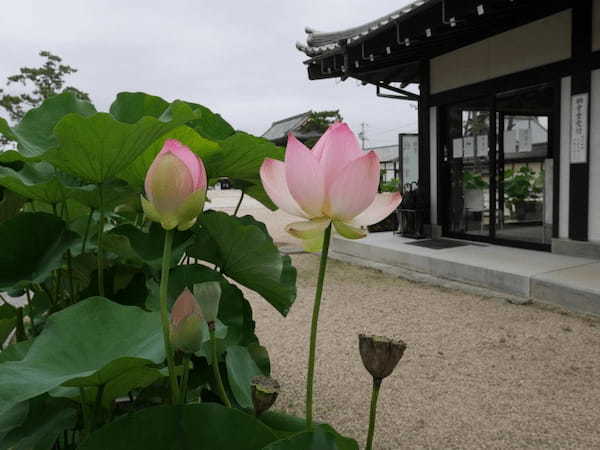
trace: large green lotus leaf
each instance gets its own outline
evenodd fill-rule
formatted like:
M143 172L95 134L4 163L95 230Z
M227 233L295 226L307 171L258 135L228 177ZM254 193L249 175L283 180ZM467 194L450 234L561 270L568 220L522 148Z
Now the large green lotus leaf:
M287 438L307 430L305 419L290 415L282 412L270 410L260 415L260 420L272 429L273 432L281 438ZM345 437L340 434L328 424L318 424L316 428L334 436L338 450L359 450L357 442L350 438Z
M263 450L342 450L336 443L336 437L318 426L312 431L305 431L272 443L263 448Z
M215 142L207 139L201 136L195 131L187 126L181 126L162 136L151 145L124 170L118 176L125 180L135 189L139 192L143 191L146 174L151 164L162 148L164 143L168 139L175 139L187 146L206 163L220 151L219 145Z
M250 410L253 406L251 390L251 381L254 376L264 375L255 362L246 348L239 346L232 346L227 348L226 361L227 371L229 384L236 400L240 407Z
M287 314L296 297L296 271L289 256L281 255L267 231L265 225L249 216L241 217L234 217L222 212L206 211L199 219L201 227L197 228L194 245L187 250L188 255L216 264L224 274L260 294L283 315Z
M4 362L11 361L19 361L23 359L29 350L31 346L33 341L29 340L14 343L10 345L1 352L0 353L0 364Z
M24 422L27 417L29 410L29 401L25 401L15 405L11 408L3 413L0 417L0 444L4 443L3 442L3 438L12 430L20 426Z
M147 116L154 117L160 117L169 107L169 103L160 97L151 95L141 92L120 92L117 97L110 107L110 113L119 121L132 124L137 122L143 117Z
M116 227L106 234L106 250L111 251L125 258L139 262L144 262L153 268L160 269L162 266L162 260L164 244L165 232L159 224L153 223L148 233L143 232L138 228L132 225L123 225ZM191 243L192 232L177 232L174 237L172 248L172 265L175 265L181 258L187 246Z
M159 313L146 312L136 307L122 306L102 297L94 297L82 301L50 316L43 331L34 341L30 349L22 360L5 362L0 367L0 414L20 402L40 395L61 385L104 384L133 368L152 363L158 363L164 361L164 348Z
M83 450L250 450L258 450L275 440L275 435L263 424L255 418L238 410L226 408L215 403L176 406L162 406L149 408L122 417L96 431L78 449Z
M0 289L20 285L43 282L51 273L61 265L62 256L76 241L79 235L67 229L66 224L54 215L43 213L21 213L15 217L0 224L0 242L2 242L2 250L0 254Z
M7 303L0 305L0 348L15 327L16 323L16 309L11 305ZM5 352L0 352L1 357Z
M164 134L197 117L196 113L183 102L176 101L158 117L145 116L134 123L127 123L116 120L111 114L99 113L89 117L72 114L67 115L56 125L54 132L58 139L59 147L48 152L44 157L58 167L89 182L100 183L112 178L122 171L145 151L147 147Z
M26 201L23 197L3 187L0 191L0 222L7 220L16 216L21 210Z
M139 201L137 194L131 190L127 184L119 180L113 180L102 184L101 188L97 185L93 184L89 184L78 186L72 185L68 186L67 191L69 197L86 206L95 210L99 210L100 206L100 188L102 191L102 202L104 211L112 211L116 206L126 204L134 200Z
M271 158L281 160L284 158L284 150L265 139L253 136L243 132L236 132L235 134L223 140L219 141L221 151L206 163L208 173L210 178L216 178L225 177L233 179L251 181L253 184L259 176L259 170L265 158Z
M0 133L18 142L19 155L25 158L38 158L42 156L49 150L57 146L57 140L53 133L54 126L65 116L71 113L89 117L96 112L94 106L87 101L78 99L73 92L66 92L49 98L38 107L27 112L19 124L10 129L4 120L0 120ZM15 153L13 160L19 159Z
M52 204L63 202L68 197L67 189L56 174L56 170L50 164L43 162L37 163L27 163L19 172L7 167L0 167L0 185L5 187L27 199L36 200Z
M218 317L227 328L227 334L222 343L224 347L231 345L246 345L257 341L254 331L254 322L252 318L252 311L250 305L238 288L227 281L221 274L202 265L195 264L177 266L170 271L168 291L168 303L170 308L177 298L186 287L193 292L193 285L209 281L219 281L221 286L221 296ZM146 308L153 310L158 310L159 304L159 284L151 280L148 284L150 294L146 302Z
M201 135L210 140L222 140L234 134L235 132L234 128L218 114L214 113L209 109L201 105L188 102L187 104L200 113L200 118L189 122L188 125L198 132Z
M243 191L245 195L248 195L261 203L270 210L275 211L277 207L272 201L266 192L258 175L253 181L241 180L232 180L232 186Z
M65 400L53 398L44 395L29 401L27 415L19 426L13 429L4 436L0 441L2 448L7 448L13 450L44 450L52 448L55 441L65 430L74 428L77 422L78 412L74 407Z
M102 399L102 404L105 408L109 408L116 399L127 395L132 390L146 387L157 381L165 376L159 369L151 367L136 367L123 373L110 381L106 386L103 392Z

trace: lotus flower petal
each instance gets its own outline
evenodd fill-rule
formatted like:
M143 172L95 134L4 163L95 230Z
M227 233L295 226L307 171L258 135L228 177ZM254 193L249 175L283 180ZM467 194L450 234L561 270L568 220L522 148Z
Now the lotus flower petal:
M358 158L364 155L364 151L361 150L356 137L346 123L336 123L329 128L326 133L322 136L313 149L314 154L320 161L324 176L325 186L329 186L336 180L338 175L349 162Z
M291 134L288 136L288 143L285 156L285 174L286 180L290 193L302 210L312 217L318 217L322 215L322 208L325 196L325 189L322 171L318 161L310 150L306 147Z
M286 225L286 231L293 236L303 240L310 240L322 236L325 230L331 222L328 218L317 219L308 221L296 222Z
M377 193L379 182L380 172L379 159L375 152L369 152L347 164L341 171L329 187L326 205L328 215L333 218L346 222L348 222L366 209L373 201Z
M171 324L176 327L181 321L190 315L195 314L202 314L201 309L198 303L192 293L188 288L185 288L178 297L173 306L171 312Z
M290 193L286 180L285 165L283 162L269 158L266 158L261 166L260 173L262 183L265 190L273 202L282 210L292 215L300 217L307 217L306 213L299 206Z
M351 239L359 239L364 238L367 234L367 232L361 228L344 222L338 221L334 221L333 223L336 230L340 235L346 238Z
M175 139L169 139L164 142L164 145L159 154L171 153L183 162L189 171L193 181L194 190L202 189L205 190L207 186L206 172L202 160L195 155L189 148Z
M360 214L354 218L352 222L357 225L365 226L377 223L390 215L399 205L402 199L401 193L397 192L395 193L387 193L377 194L374 200L369 207Z

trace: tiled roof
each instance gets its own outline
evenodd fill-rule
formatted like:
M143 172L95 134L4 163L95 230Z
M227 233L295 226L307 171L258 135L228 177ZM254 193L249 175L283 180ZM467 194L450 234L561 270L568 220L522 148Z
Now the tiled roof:
M272 123L271 127L261 136L264 138L270 140L277 140L285 138L289 132L297 131L297 130L306 120L310 115L311 111L300 114L284 119L277 121Z
M407 19L423 6L441 0L417 0L387 15L363 25L343 30L332 32L320 32L308 27L305 30L308 36L306 44L299 42L295 46L310 57L317 56L324 53L330 52L334 53L342 49L338 43L345 41L349 45L361 42L364 38L369 37L382 29L386 29Z

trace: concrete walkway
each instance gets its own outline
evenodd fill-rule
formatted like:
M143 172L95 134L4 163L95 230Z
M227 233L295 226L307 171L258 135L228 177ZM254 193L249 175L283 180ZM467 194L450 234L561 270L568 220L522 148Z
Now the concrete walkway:
M526 250L494 245L467 242L469 245L439 250L410 245L414 240L396 236L390 233L372 233L365 239L354 241L335 236L332 243L333 255L343 259L349 259L367 266L377 263L423 273L436 277L471 284L526 299L553 304L575 311L585 313L600 314L600 260L572 257L538 251Z

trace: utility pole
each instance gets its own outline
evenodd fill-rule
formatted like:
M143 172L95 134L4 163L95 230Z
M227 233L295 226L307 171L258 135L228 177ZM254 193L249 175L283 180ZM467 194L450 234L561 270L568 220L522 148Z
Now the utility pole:
M365 148L365 145L367 140L366 135L366 128L367 124L364 122L362 122L361 125L361 130L358 135L358 136L362 143L362 149L364 152Z

